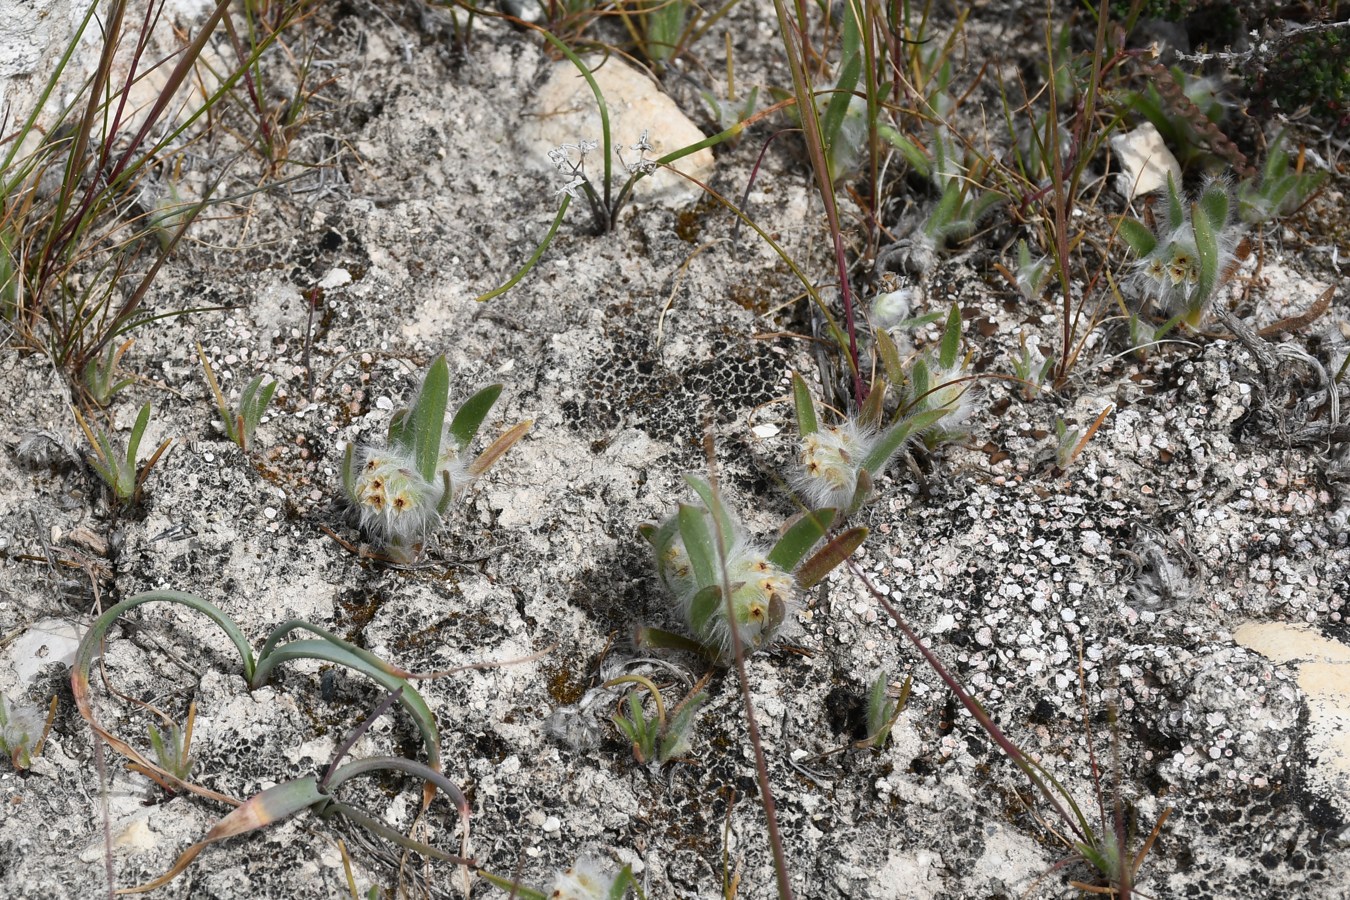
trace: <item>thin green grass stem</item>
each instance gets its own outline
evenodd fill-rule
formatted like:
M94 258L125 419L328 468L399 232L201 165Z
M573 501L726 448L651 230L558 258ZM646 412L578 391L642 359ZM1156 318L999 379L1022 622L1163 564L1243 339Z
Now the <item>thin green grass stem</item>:
M512 289L517 284L534 268L547 250L555 236L564 218L571 199L570 195L565 194L553 222L545 236L534 252L521 269L514 274L509 280L499 287L476 298L475 302L482 303L501 295Z

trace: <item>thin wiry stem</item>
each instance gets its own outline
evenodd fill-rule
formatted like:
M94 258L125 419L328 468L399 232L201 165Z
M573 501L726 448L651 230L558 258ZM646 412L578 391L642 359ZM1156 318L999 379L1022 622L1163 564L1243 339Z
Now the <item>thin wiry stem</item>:
M825 210L840 280L840 289L848 341L847 349L853 382L854 402L860 409L866 397L866 389L861 379L853 302L840 222L813 93L802 63L801 53L792 36L799 33L804 43L806 38L803 28L806 21L805 7L799 0L797 7L797 28L793 26L782 0L774 0L782 40L793 79L793 85L804 138Z
M711 515L715 536L714 542L721 579L721 587L729 629L731 648L740 686L747 726L755 760L756 778L767 823L768 836L773 856L778 895L781 900L792 900L793 895L790 883L787 864L776 816L776 809L751 694L745 662L745 655L734 613L731 584L724 550L726 537L719 516ZM715 495L719 490L713 448L712 433L709 429L705 434L705 448L708 458L709 482Z
M1077 839L1092 846L1091 836L1087 834L1080 824L1083 820L1081 813L1071 816L1054 792L1037 773L1038 764L1009 739L992 719L947 669L911 628L899 612L877 588L851 558L847 563L850 570L881 605L934 671L1008 758L1018 766L1066 824L1070 827Z

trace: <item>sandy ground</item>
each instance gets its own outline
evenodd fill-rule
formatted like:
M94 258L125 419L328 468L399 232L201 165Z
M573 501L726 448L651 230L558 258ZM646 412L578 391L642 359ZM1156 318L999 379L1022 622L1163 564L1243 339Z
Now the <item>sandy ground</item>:
M155 404L147 445L175 441L149 478L142 508L118 515L89 469L67 455L83 445L58 374L11 338L1 358L0 691L22 703L61 702L44 754L27 773L0 770L0 896L88 898L157 877L227 809L194 796L169 797L105 749L101 776L89 730L72 704L67 661L96 608L154 587L191 591L224 608L256 643L276 622L303 617L411 671L546 654L529 663L452 675L419 686L439 721L446 771L470 797L473 853L486 868L542 886L580 855L632 866L648 897L773 897L771 858L735 674L715 671L688 756L661 769L639 765L608 719L621 694L595 688L618 673L646 673L680 696L708 665L691 656L634 650L634 624L679 626L636 528L690 499L681 476L707 470L700 435L711 426L723 491L752 534L768 536L796 511L784 475L796 452L788 373L814 373L808 304L782 260L714 203L648 196L598 236L578 204L541 263L514 291L483 306L472 301L516 270L551 223L565 178L548 169L538 97L555 64L522 31L480 21L467 51L452 45L447 17L348 4L333 11L317 43L328 84L291 153L327 167L207 223L156 282L154 307L229 306L141 328L123 366L140 376L106 411L123 435L143 402ZM1350 863L1350 631L1345 624L1349 564L1342 445L1291 440L1302 425L1326 421L1327 394L1314 369L1289 359L1269 375L1221 328L1133 357L1117 324L1097 329L1064 389L1027 398L1006 377L1023 336L1055 346L1057 310L1018 298L992 267L1017 235L1001 220L918 282L915 315L960 306L981 396L965 438L889 471L858 520L873 532L855 561L1023 750L1038 757L1100 829L1099 805L1124 802L1136 848L1166 809L1172 813L1137 877L1149 897L1339 898ZM794 888L801 898L1059 897L1094 877L1060 840L1064 826L919 657L856 576L842 569L793 605L780 641L747 665ZM104 658L111 686L181 717L195 700L194 779L234 798L319 770L380 694L365 680L320 664L289 664L268 686L248 693L223 635L199 616L151 605L112 631ZM378 440L435 355L446 354L456 398L494 381L506 386L483 437L529 417L534 429L453 508L417 567L393 568L351 553L324 530L359 543L339 497L345 443ZM337 840L347 842L359 885L436 897L461 895L456 867L408 861L361 829L305 814L209 849L158 897L349 897ZM1259 327L1310 307L1329 286L1338 291L1326 316L1273 340L1305 350L1335 372L1345 355L1347 231L1322 230L1346 198L1338 175L1307 218L1267 230L1232 282L1238 313ZM833 278L823 217L801 148L788 136L772 143L745 208L820 284ZM276 402L247 455L224 438L192 345L203 345L229 393L263 372L279 381ZM743 84L784 84L770 7L743 3L730 18ZM914 689L885 749L837 751L858 735L866 690L878 673ZM418 813L416 785L390 776L351 782L342 796L405 831ZM975 18L958 71L972 76L985 51L1037 33L1034 19ZM705 162L717 190L738 197L771 126ZM144 749L148 713L94 679L101 724ZM411 722L396 711L356 744L352 756L422 754ZM1083 427L1111 408L1100 429L1067 470L1056 464L1055 418ZM452 851L460 843L452 807L439 800L418 826L420 838ZM674 103L712 133L695 91L675 80ZM666 149L662 120L627 122ZM921 349L939 340L936 323L904 335ZM506 896L478 880L473 896ZM987 80L970 103L995 97Z

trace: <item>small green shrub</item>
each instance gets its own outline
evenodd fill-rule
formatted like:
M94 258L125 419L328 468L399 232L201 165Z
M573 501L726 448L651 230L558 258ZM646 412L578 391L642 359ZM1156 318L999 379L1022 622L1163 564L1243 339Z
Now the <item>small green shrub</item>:
M1303 28L1289 27L1283 35L1270 42L1270 47L1257 66L1249 67L1247 76L1254 96L1268 104L1277 105L1285 114L1292 114L1305 106L1310 114L1333 128L1343 128L1350 124L1350 65L1346 62L1350 49L1350 22L1342 21Z

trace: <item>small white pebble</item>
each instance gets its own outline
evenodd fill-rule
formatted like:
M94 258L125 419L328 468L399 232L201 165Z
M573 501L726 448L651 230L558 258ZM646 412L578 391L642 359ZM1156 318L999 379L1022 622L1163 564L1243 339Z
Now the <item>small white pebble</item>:
M270 520L276 518L277 514L277 510L274 508L269 506L264 508L264 516Z

